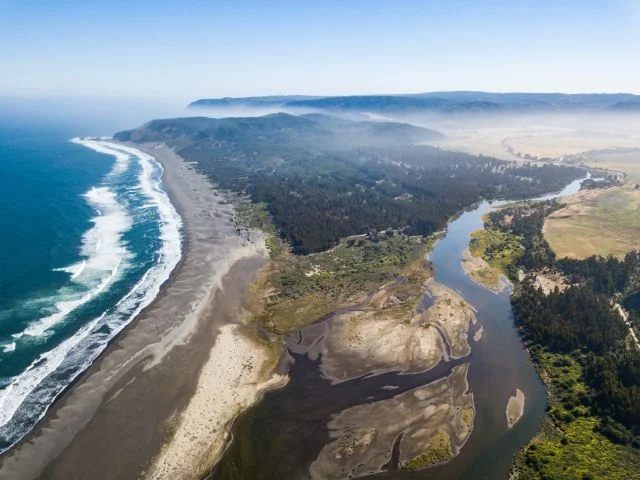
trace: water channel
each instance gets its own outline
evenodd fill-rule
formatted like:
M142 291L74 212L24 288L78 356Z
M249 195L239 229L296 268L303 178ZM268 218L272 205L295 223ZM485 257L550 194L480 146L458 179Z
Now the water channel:
M445 236L437 242L429 257L435 269L435 281L459 292L476 310L479 322L483 329L482 337L477 343L470 339L471 355L459 360L445 360L429 371L416 374L387 373L333 384L320 375L318 362L305 355L295 355L290 371L290 381L284 389L268 392L260 402L238 417L233 427L233 441L220 463L210 475L211 479L309 479L309 466L317 457L322 448L330 440L327 425L332 415L359 404L386 399L448 375L456 365L470 362L468 374L469 388L473 392L476 411L474 430L458 456L446 464L418 471L386 471L367 477L372 479L481 480L507 479L514 453L534 436L545 414L547 398L544 386L538 377L514 325L508 289L500 293L495 293L471 281L462 269L461 260L468 245L470 233L483 226L482 216L492 208L509 202L481 202L472 210L464 212L449 224ZM512 429L507 428L505 409L508 400L518 387L526 395L524 415ZM582 180L575 180L559 193L538 198L542 200L562 197L578 192Z

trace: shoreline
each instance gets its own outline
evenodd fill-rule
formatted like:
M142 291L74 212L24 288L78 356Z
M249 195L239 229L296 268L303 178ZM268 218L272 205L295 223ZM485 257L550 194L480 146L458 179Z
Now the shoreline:
M236 233L232 220L232 208L207 180L168 148L146 145L134 145L136 149L153 157L163 166L163 186L184 223L183 256L151 304L129 323L101 354L52 405L37 425L20 441L0 458L0 478L34 478L40 476L51 478L91 478L100 473L101 478L139 478L153 461L174 429L179 414L186 410L199 385L199 378L211 356L220 327L238 322L244 310L244 300L251 282L264 261L266 250L261 236L245 238ZM219 387L225 389L224 379L218 379Z
M476 284L485 288L495 294L499 294L511 286L511 283L503 273L488 263L483 258L473 255L468 247L467 247L463 254L461 266L466 275Z

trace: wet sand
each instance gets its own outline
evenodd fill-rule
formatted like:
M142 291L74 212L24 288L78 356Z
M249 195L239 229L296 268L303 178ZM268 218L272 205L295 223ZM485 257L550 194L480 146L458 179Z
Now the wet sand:
M361 404L343 411L333 417L328 425L330 437L333 441L325 446L310 467L311 478L328 480L358 477L387 469L391 470L403 467L416 458L431 451L434 440L445 435L451 457L439 459L446 462L458 452L472 432L474 412L473 395L469 392L466 378L468 363L454 368L450 375L428 384L405 392L393 398ZM423 466L440 463L436 460Z
M139 478L147 471L167 440L171 439L188 416L183 415L206 379L208 392L233 391L233 382L223 374L213 377L204 375L207 363L215 362L218 354L214 347L220 327L238 322L243 313L243 300L258 269L265 261L264 241L260 235L239 235L233 225L231 208L203 177L167 148L133 146L152 155L165 167L164 185L183 220L185 245L183 259L155 301L131 323L100 357L54 405L34 430L0 459L0 479L50 478L55 479L97 478L106 479ZM230 363L228 353L239 356L237 362L259 368L268 356L266 351L240 340L232 350L225 349L225 362ZM256 400L259 388L250 388L229 401L245 406ZM226 426L237 413L235 408L227 408L227 417L217 419ZM209 407L217 411L216 399L229 399L221 394L212 398ZM243 334L233 326L232 339L238 340Z
M394 281L369 295L367 300L356 306L345 307L291 334L288 339L287 348L292 357L290 376L292 380L284 389L270 392L259 405L243 414L234 425L234 441L212 474L211 478L314 478L323 479L357 477L375 472L395 470L421 457L420 462L441 463L458 454L473 429L475 413L473 394L469 391L466 360L471 351L469 337L478 326L473 309L454 291L428 279L422 285L422 295L409 300L416 305L407 312L405 304L399 311L393 293ZM438 445L445 440L448 457L443 458ZM275 442L267 441L275 436L279 439Z

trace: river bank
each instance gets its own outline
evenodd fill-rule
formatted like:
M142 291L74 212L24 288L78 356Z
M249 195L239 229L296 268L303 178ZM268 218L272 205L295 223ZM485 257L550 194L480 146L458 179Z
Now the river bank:
M358 258L357 250L375 247L384 258L405 244L412 252L405 267L394 269L390 280L367 294L358 291L361 302L347 304L322 318L282 336L290 356L290 377L296 379L283 389L267 393L261 402L239 417L233 427L234 440L212 474L214 478L304 478L306 468L314 478L343 478L347 475L360 476L389 469L416 468L443 462L457 454L472 432L474 414L473 395L468 386L466 361L479 328L473 309L456 292L433 281L431 265L424 259L434 240L382 235L361 238L362 245L348 247L351 258ZM335 261L341 265L347 252L342 247L313 257L314 268L310 269L305 260L298 260L283 270L276 268L272 277L261 283L272 295L283 294L277 278L301 269L305 279L313 278ZM272 421L256 412L289 409L297 410ZM273 435L275 431L282 432L288 440L267 445L256 440ZM298 301L301 310L316 297L312 289L306 293L305 302ZM305 262L302 268L297 267L298 261Z
M268 392L262 401L240 416L233 426L234 440L210 477L214 479L271 478L308 478L312 476L338 476L345 472L376 479L421 478L426 475L433 479L470 478L507 478L513 455L534 436L544 416L547 403L545 388L538 377L514 325L508 290L495 293L473 281L464 271L461 264L472 232L483 226L482 216L497 204L484 202L475 209L463 213L449 224L445 236L438 241L428 257L435 272L434 281L463 298L466 304L473 306L478 323L466 336L471 353L456 360L442 361L424 373L376 372L374 376L354 367L352 362L370 354L372 360L391 343L379 343L370 353L357 323L369 324L376 318L369 312L345 312L325 324L305 328L292 336L290 382L284 389ZM438 447L438 455L417 456L432 464L448 460L445 464L433 466L428 471L409 469L413 465L400 451L402 442L392 420L388 435L370 436L361 418L371 419L374 404L385 412L385 406L404 398L403 394L450 376L454 368L469 363L465 370L468 391L472 392L475 411L473 432L453 459ZM526 396L527 404L520 419L510 429L505 418L505 405L518 389ZM579 189L579 182L574 182L559 194L549 196L563 195ZM331 362L332 354L351 351L342 361ZM426 294L422 304L433 309L433 299ZM389 462L385 463L369 455L376 451ZM332 342L332 333L340 333L343 342ZM379 303L383 305L391 296L380 295ZM374 368L385 362L374 361L368 366ZM376 445L372 450L362 449L362 445ZM349 453L359 460L350 464ZM408 316L404 328L412 328ZM405 460L407 469L397 469ZM433 355L424 358L432 364ZM469 353L464 348L459 355ZM342 427L348 424L349 432Z
M464 271L474 281L478 284L498 293L503 291L509 287L509 281L501 271L491 265L480 257L472 254L468 248L464 252L461 264Z
M593 365L603 364L613 358L637 359L633 331L626 323L625 314L615 307L631 290L637 274L638 259L632 252L626 257L624 270L619 267L622 263L610 258L594 257L587 261L556 259L545 240L543 226L550 213L558 211L559 205L542 202L509 206L490 217L485 226L503 236L512 238L514 243L526 245L521 257L514 257L508 267L511 272L518 271L511 302L520 332L534 365L546 387L549 406L540 430L533 439L515 455L511 478L627 478L637 472L640 459L633 436L635 417L619 412L629 404L625 397L627 385L637 384L637 378L616 384L618 395L612 395L601 378L616 382L623 370L613 360L605 374L594 375ZM506 417L509 426L520 417L524 396L518 391L507 403ZM602 279L615 277L615 283L603 288ZM594 340L590 333L597 330L607 333Z
M262 366L270 359L268 350L247 341L236 327L226 327L221 341L216 342L221 327L240 322L248 287L266 257L263 236L240 236L232 223L232 208L204 177L196 173L189 165L166 148L148 145L138 148L157 159L164 167L164 187L183 220L185 247L183 259L152 304L135 319L66 393L60 397L36 428L1 459L0 478L22 479L39 477L54 478L137 478L146 472L154 473L154 460L170 438L180 438L181 425L188 425L194 402L199 405L198 391L231 391L238 372L222 369L212 378L210 365L216 362L220 351L238 356L238 362L262 374ZM209 408L220 415L217 420L225 425L240 411L238 405L246 406L257 398L264 378L247 378L236 397L221 395L211 397ZM188 478L198 472L185 470L180 478ZM207 450L215 439L208 439ZM204 449L200 442L192 447Z

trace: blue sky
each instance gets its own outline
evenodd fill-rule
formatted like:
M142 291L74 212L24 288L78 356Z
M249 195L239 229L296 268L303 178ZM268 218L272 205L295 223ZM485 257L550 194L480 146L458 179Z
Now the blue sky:
M0 96L54 96L162 98L180 102L202 97L284 94L318 94L391 93L449 90L602 92L622 91L640 93L640 3L632 0L606 1L439 1L252 1L150 1L0 0Z

